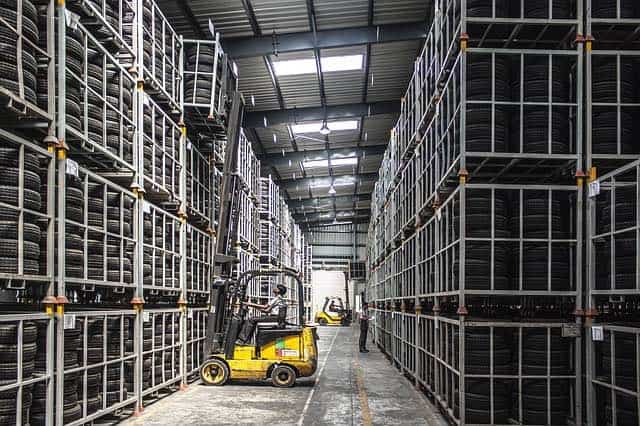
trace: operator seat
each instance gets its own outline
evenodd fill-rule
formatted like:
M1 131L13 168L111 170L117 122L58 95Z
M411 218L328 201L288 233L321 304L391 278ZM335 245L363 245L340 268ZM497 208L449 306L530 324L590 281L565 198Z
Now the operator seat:
M278 315L278 321L271 323L259 323L256 332L256 343L258 347L260 347L279 338L282 338L291 335L299 335L302 329L298 326L293 324L287 323L287 308L281 308Z

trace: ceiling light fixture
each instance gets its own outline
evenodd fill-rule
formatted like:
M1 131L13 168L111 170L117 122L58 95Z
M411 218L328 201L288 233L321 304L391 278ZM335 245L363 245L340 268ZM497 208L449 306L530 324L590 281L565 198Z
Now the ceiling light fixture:
M327 125L327 124L326 120L324 120L322 126L319 131L322 135L328 135L332 132L331 131Z
M324 120L322 121L312 122L301 124L295 124L291 125L292 132L295 134L314 133L319 133L324 124L330 131L359 130L359 124L358 120L350 120L330 121Z
M328 191L329 196L330 195L335 195L336 193L336 191L332 183Z

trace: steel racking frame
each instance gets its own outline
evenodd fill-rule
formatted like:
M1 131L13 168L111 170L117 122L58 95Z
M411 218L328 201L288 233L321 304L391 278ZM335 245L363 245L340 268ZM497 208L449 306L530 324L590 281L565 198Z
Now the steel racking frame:
M638 250L640 226L638 222L638 191L640 187L640 159L597 178L593 177L587 204L587 277L586 308L585 312L587 329L586 343L587 417L590 424L624 424L624 420L634 413L637 417L640 400L637 383L640 377L637 365L640 359L637 342L640 329L632 314L637 308L637 300L640 293L638 275ZM631 399L624 406L620 399ZM608 356L602 351L609 350ZM602 335L596 336L599 329ZM607 399L610 403L605 407ZM617 350L618 345L623 349Z
M46 323L42 349L46 351L46 371L31 379L21 376L19 354L17 382L2 386L2 392L17 390L18 408L25 385L46 384L44 421L48 424L83 424L132 406L139 411L144 400L161 390L184 385L199 363L204 337L208 296L205 286L213 272L213 249L215 234L201 223L190 223L184 207L196 198L186 192L186 182L209 188L218 181L203 171L203 162L221 164L220 143L216 142L209 159L186 148L186 131L181 116L181 42L153 1L144 1L153 17L149 28L143 25L143 3L120 0L116 26L104 3L50 3L46 9L46 31L39 46L31 46L46 62L48 103L46 109L4 93L12 117L36 124L28 128L20 123L10 130L0 129L0 137L17 152L18 193L24 194L25 152L30 161L34 153L40 163L42 207L37 213L24 206L25 195L18 196L18 205L3 203L2 207L16 212L19 221L17 239L23 242L25 213L42 223L42 245L47 254L42 258L40 274L25 274L20 248L16 257L17 273L3 273L0 277L7 288L24 293L21 299L32 307L45 306L45 314L5 312L0 323L18 323L17 346L22 347L22 323ZM153 252L171 258L171 294L152 294L160 289L144 285L144 216L153 218L172 228L171 242L159 241L153 228L149 245ZM87 243L92 235L99 235L105 252L111 240L117 240L120 282L112 280L103 258L103 280L91 279L87 274L92 247ZM119 369L118 397L105 397L97 411L89 410L86 394L89 369ZM67 275L65 231L71 226L82 229L83 277ZM66 418L62 398L56 398L79 374L81 385L80 417ZM148 387L143 382L143 355L171 360L171 367ZM84 87L78 126L71 126L65 102L69 84ZM82 48L81 68L68 66L68 35L76 37ZM70 326L80 324L82 363L73 365ZM102 330L92 332L92 339L102 339L102 357L89 344L88 323L104 319ZM145 323L164 323L159 337L152 332L151 349L145 348ZM198 197L200 213L216 211L215 197ZM107 121L118 122L117 148L106 136ZM154 40L152 50L159 54L144 59L143 31ZM123 254L131 250L132 280L124 279ZM86 59L90 47L94 60L101 57L100 79ZM187 240L210 248L195 255L187 253ZM154 182L156 152L163 167L159 181ZM148 302L173 306L143 310L144 297ZM113 337L108 321L119 320L119 336ZM88 101L97 101L102 105L100 121ZM101 392L115 392L104 374ZM68 181L76 180L78 196L72 199ZM94 129L101 129L102 139L88 132L90 120ZM152 164L151 176L145 176L145 158ZM24 423L21 407L16 409L17 424ZM151 115L151 128L144 126L144 113ZM23 41L19 26L13 29L19 38L18 52ZM142 149L146 140L151 146L151 157ZM31 141L44 136L45 148ZM187 264L196 275L187 276ZM75 215L65 213L76 206ZM156 133L156 116L161 132ZM94 296L78 297L78 292ZM158 70L169 72L160 77ZM124 287L127 293L118 295Z
M557 407L550 405L551 378L571 381L571 404L565 404L577 425L582 423L582 339L579 332L582 323L583 165L583 2L571 2L572 13L560 19L552 16L566 5L551 1L538 3L489 1L481 4L465 0L435 1L434 19L402 102L400 117L391 134L374 191L368 253L368 296L375 305L374 333L377 342L397 367L432 398L453 424L499 424L491 408L479 419L465 419L466 387L465 359L473 359L471 346L465 350L465 326L519 329L520 345L515 352L522 360L522 329L559 330L577 336L568 355L574 368L568 377L556 377L549 372L533 378L546 381L545 421L550 423ZM526 123L527 110L538 110L545 119L546 149L530 152L525 146L524 124L516 135L498 127L499 119L509 125L512 119L500 116L505 108L516 117L517 123ZM529 288L523 275L527 245L544 245L546 279ZM467 112L484 107L486 128L481 141L487 148L467 147ZM554 251L563 246L569 251L570 267L565 280L572 284L567 288L556 287ZM481 284L466 281L466 269L474 269L473 245L482 245L488 278ZM498 379L518 383L517 412L508 420L523 424L523 382L532 379L521 369ZM558 151L553 116L563 108L570 123L565 151ZM567 236L558 234L558 194L566 207ZM559 98L555 75L563 67L567 70L566 97ZM539 80L540 93L532 97L525 86L529 73ZM496 261L506 253L517 255L516 272ZM490 370L486 404L494 407L494 370ZM504 90L503 75L506 66L517 90ZM474 87L473 78L480 74L484 80L483 95ZM492 332L486 352L491 360L501 354L493 349ZM473 228L479 221L485 223L486 232L479 236ZM541 202L531 203L527 194L542 192ZM471 67L479 61L487 72L471 72ZM482 193L482 213L472 201ZM546 181L530 182L533 175L546 175ZM528 65L538 63L542 80ZM508 14L501 12L500 6L514 6ZM505 321L500 318L516 315L516 321ZM517 143L499 147L513 137ZM443 330L459 328L457 336ZM546 358L553 355L551 348L546 347ZM529 214L540 217L525 221Z
M635 4L618 0L605 9L606 14L599 14L598 0L587 0L586 27L587 48L586 53L586 112L587 116L585 165L590 181L586 218L586 243L587 275L585 320L586 384L586 418L590 425L610 424L621 425L638 418L640 412L639 373L640 351L638 345L639 326L632 313L637 310L638 282L638 189L640 180L638 156L634 146L624 145L630 141L628 133L629 120L635 121L638 104L628 85L628 67L633 67L639 56L637 46L640 17ZM602 75L598 75L596 66L608 63L614 66L604 78L610 78L609 93L602 93ZM614 124L598 134L597 112L616 116ZM616 149L597 153L596 144L614 140Z

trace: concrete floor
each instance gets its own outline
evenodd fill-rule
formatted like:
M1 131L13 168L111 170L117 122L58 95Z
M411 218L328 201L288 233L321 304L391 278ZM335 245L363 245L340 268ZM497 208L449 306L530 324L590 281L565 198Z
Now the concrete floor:
M319 369L314 377L298 380L295 387L284 389L275 388L266 382L255 383L233 382L222 387L210 387L192 383L186 391L177 393L146 407L142 415L123 422L128 425L220 425L224 424L265 425L440 425L446 424L428 401L412 387L410 383L393 368L383 354L369 344L370 354L359 354L357 345L358 333L357 325L349 328L319 327Z

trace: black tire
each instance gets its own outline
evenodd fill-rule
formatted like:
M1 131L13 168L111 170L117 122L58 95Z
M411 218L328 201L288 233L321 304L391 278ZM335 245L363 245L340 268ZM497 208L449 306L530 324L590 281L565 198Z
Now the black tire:
M222 386L230 379L230 371L227 363L215 357L204 362L200 369L200 378L205 385L216 386Z
M6 344L0 345L0 362L5 363L13 363L17 362L18 354L20 351L22 354L22 358L23 362L30 362L35 359L36 349L36 343L25 343L20 349L15 345Z
M297 375L294 369L287 365L281 364L275 366L272 371L271 376L272 382L275 387L294 387Z
M18 324L0 324L0 344L17 344ZM35 342L37 337L38 331L35 323L31 322L23 322L23 343L31 343Z
M0 366L0 380L16 380L17 376L18 368L17 363L2 363ZM35 361L30 361L22 364L23 369L22 374L23 379L31 377L35 368Z

